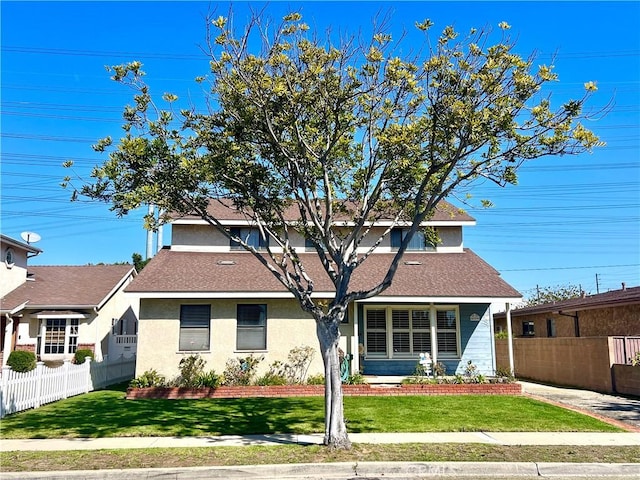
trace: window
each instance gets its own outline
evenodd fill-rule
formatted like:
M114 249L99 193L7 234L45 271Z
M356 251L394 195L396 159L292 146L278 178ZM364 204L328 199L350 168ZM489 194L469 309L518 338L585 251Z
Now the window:
M550 337L556 337L556 328L555 319L551 318L547 318L547 336Z
M438 310L436 316L436 330L438 355L453 356L458 356L458 343L457 338L458 334L457 321L457 314L456 310L450 309L446 310Z
M265 304L238 304L237 309L237 350L266 350L266 325L267 309Z
M407 251L416 251L433 250L434 248L432 245L428 245L424 233L420 231L416 231L407 247ZM392 249L399 249L402 242L410 229L394 228L391 232L391 245Z
M389 358L396 357L413 357L425 352L431 355L436 347L439 355L458 356L458 327L457 310L437 310L436 316L439 320L436 339L432 339L431 328L431 307L425 308L400 308L390 307L365 309L365 347L367 355Z
M386 310L382 309L366 310L365 324L366 330L366 349L369 354L387 354Z
M247 244L257 249L265 249L268 245L268 240L262 236L257 228L237 228L235 227L230 229L231 235L241 238ZM244 248L237 242L231 240L230 247L233 250L241 250Z
M180 323L179 346L179 351L201 351L210 349L210 329L211 305L181 305L180 314Z
M78 343L78 333L79 319L60 319L54 318L45 320L44 354L72 354L76 352Z
M7 267L8 268L12 268L15 263L15 257L14 252L12 248L7 248L5 252L5 255L4 260Z
M522 326L523 324L523 336L533 336L535 335L534 322L532 321L523 321Z

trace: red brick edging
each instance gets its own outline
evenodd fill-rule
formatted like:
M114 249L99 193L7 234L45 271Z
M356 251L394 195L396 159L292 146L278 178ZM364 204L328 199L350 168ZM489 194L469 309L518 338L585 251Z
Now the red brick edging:
M324 385L284 385L282 386L224 386L216 388L190 388L168 387L128 388L126 399L190 399L223 398L276 397L293 397L324 396ZM500 384L419 384L384 386L367 384L363 385L343 385L343 395L348 396L397 396L420 395L522 395L522 386L518 383L502 383Z

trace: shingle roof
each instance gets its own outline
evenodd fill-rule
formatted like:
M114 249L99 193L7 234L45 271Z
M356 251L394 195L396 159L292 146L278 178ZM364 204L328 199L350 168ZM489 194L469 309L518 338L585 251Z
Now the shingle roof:
M213 217L221 221L236 221L247 220L246 216L238 211L228 199L212 199L209 204L207 211ZM474 218L446 201L440 201L435 211L433 217L428 221L435 222L475 222ZM283 212L285 220L290 221L296 221L300 219L300 215L296 205L292 205ZM175 217L176 220L183 219L198 220L200 216L187 215L180 217ZM335 218L340 221L352 218L351 216L346 216L342 219L340 214L336 213ZM390 215L389 220L393 219Z
M0 301L2 311L9 311L26 302L29 308L48 307L85 307L97 307L133 270L132 265L91 265L89 266L32 266L28 268L31 279L7 294Z
M285 293L285 289L278 281L250 252L187 252L162 249L127 288L126 292L145 293L214 293L218 294L257 293ZM503 280L498 272L471 251L465 248L464 253L407 253L400 264L392 285L381 295L403 297L476 297L521 298L520 294ZM351 291L372 287L383 278L394 254L372 254L355 272L351 285ZM315 284L315 292L333 292L333 286L324 271L315 253L305 253L300 255L307 271Z
M598 308L636 304L640 304L640 287L631 287L588 296L570 299L556 302L515 309L511 311L511 317L518 316L562 311L569 312ZM506 318L506 312L500 312L493 317L497 318Z

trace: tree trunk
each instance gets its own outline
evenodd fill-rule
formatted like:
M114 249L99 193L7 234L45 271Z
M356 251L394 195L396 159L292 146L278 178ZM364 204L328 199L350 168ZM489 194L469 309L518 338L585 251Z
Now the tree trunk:
M348 449L352 446L347 433L344 416L343 398L338 351L339 333L339 324L337 319L326 316L317 321L317 329L321 352L323 358L325 373L325 427L324 444L332 448L341 449Z

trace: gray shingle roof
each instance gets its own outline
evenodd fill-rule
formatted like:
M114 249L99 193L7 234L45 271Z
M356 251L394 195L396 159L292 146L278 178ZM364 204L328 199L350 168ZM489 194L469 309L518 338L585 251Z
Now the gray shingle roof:
M238 221L247 220L248 218L238 211L228 199L212 199L208 206L208 214L221 221ZM439 202L433 216L429 221L444 222L475 222L475 219L451 204L443 200ZM296 205L292 205L286 209L283 213L285 220L290 221L296 221L300 219L300 215ZM353 218L349 215L341 216L338 211L335 215L336 221L343 221ZM192 215L181 216L183 217L176 216L175 219L181 218L184 219L197 220L201 217ZM393 217L389 215L388 218L390 221Z
M287 292L277 279L249 252L187 252L162 249L127 288L126 292L147 293L211 293L222 294ZM392 285L381 295L404 297L475 297L520 298L520 294L503 280L498 272L471 251L465 248L464 253L406 253L400 265ZM355 272L351 285L351 291L369 288L376 284L383 278L394 254L377 253L370 256ZM307 271L315 284L315 292L333 292L333 287L315 253L305 253L300 255Z
M28 268L31 279L4 296L0 302L2 311L9 311L26 302L29 308L46 307L98 307L112 291L116 287L133 271L132 265L91 265L89 266L32 266Z

